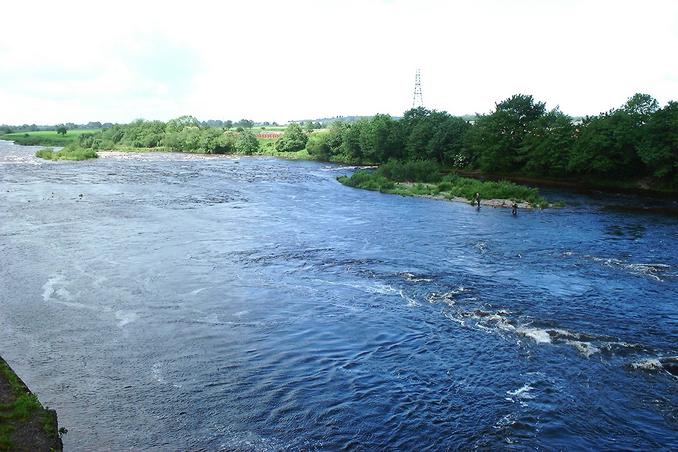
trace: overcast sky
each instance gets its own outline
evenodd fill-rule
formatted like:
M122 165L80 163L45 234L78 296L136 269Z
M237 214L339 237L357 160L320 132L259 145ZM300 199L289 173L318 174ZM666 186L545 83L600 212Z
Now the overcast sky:
M296 0L151 2L142 0L109 2L25 0L2 4L0 23L0 123L126 122L139 118L165 120L189 113L201 119L249 119L268 121L382 113L400 115L411 106L416 68L420 68L424 106L459 115L492 110L494 103L516 93L528 94L571 115L595 114L620 105L637 91L651 94L663 105L670 100L678 100L678 1L674 0L476 0L454 1L416 0Z

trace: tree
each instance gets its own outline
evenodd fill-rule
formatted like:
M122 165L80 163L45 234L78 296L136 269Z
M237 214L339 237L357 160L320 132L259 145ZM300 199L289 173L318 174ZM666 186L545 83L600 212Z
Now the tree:
M303 131L300 125L295 123L289 124L284 133L276 142L275 146L278 151L285 152L292 152L301 150L305 148L308 138L308 137Z
M239 134L236 140L234 145L236 152L249 155L254 153L258 151L260 147L259 142L254 133L250 130L245 130Z
M189 115L185 115L180 117L173 119L167 122L166 126L167 132L178 132L182 131L186 127L199 127L199 121L194 117Z
M672 183L674 187L678 187L678 102L670 101L667 106L653 113L644 127L644 133L638 148L639 156L652 175Z
M496 110L488 115L480 115L468 136L467 144L475 166L484 171L497 172L512 172L520 169L524 163L524 155L520 153L523 140L527 134L530 123L542 117L545 111L545 104L541 102L535 102L531 95L518 94L496 104Z
M575 140L575 128L570 117L562 113L557 108L529 123L527 133L522 142L520 153L524 162L523 170L529 174L555 176L565 176L567 172L567 167Z
M61 125L61 126L56 127L56 133L61 135L64 136L65 136L68 130L65 126Z
M659 109L659 105L656 99L647 94L637 93L630 97L621 109L630 114L647 119L648 118Z
M462 118L452 116L444 112L433 112L431 119L434 124L433 134L431 135L426 148L426 154L429 159L434 159L441 164L459 164L463 162L460 159L463 153L464 142L466 134L470 127L470 124Z
M331 149L329 143L329 133L324 133L320 132L310 136L308 141L306 147L310 155L317 157L322 160L329 160L331 156Z
M568 165L568 170L580 174L602 176L610 178L627 178L642 173L643 167L636 151L637 134L634 118L625 111L620 109L605 113L595 117L587 117L580 126L580 131L572 151Z
M344 129L349 126L342 121L339 120L332 123L328 131L327 140L327 146L329 147L329 151L331 156L337 155L341 153Z
M356 163L360 163L363 159L362 147L360 142L361 130L365 127L365 123L361 121L357 121L347 125L343 129L341 139L341 154L349 161Z
M541 117L545 112L545 103L541 102L535 102L532 95L516 94L496 104L496 111L503 111L508 113L512 116L522 125L526 127L528 123Z
M242 119L235 124L235 125L244 129L251 129L254 125L254 121L246 119Z
M384 162L391 158L399 158L402 147L402 141L398 132L399 124L388 115L382 114L378 114L368 120L364 120L365 126L360 129L360 144L364 158L369 162L374 163Z

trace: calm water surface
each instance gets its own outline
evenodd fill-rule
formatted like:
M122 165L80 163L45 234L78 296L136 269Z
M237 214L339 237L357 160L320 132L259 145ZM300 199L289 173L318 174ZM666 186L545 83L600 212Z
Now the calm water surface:
M67 449L250 450L404 449L427 450L480 448L553 449L669 449L678 447L678 380L674 361L678 351L678 218L670 216L605 209L606 205L644 201L549 192L550 197L569 200L570 207L539 212L475 209L463 204L394 196L343 187L334 178L351 170L314 162L293 162L264 158L205 157L176 154L135 154L74 163L37 161L34 148L0 142L0 352L47 405L58 410Z

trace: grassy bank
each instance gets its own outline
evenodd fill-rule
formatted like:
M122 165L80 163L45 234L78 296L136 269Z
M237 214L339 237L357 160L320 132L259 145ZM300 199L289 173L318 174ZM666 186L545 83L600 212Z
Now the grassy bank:
M460 170L456 169L456 173L462 176L473 178L480 178L484 180L508 180L520 184L526 184L570 190L586 193L600 191L614 193L623 193L654 197L668 197L675 196L677 189L669 184L664 184L660 181L645 178L630 180L615 180L589 177L569 178L544 177L533 175L526 175L511 173L485 173L477 171Z
M50 148L44 148L37 151L35 155L40 158L48 160L72 160L77 161L90 159L99 157L98 156L95 150L80 148L76 143L71 143L59 151L55 151Z
M303 149L295 152L285 152L276 150L275 145L275 139L265 139L259 138L259 150L252 155L271 156L291 160L317 160L314 156L310 155L307 149Z
M35 146L39 145L46 146L65 146L76 141L81 134L92 135L99 131L95 129L74 129L69 131L64 135L59 134L55 131L45 131L21 132L5 134L0 134L0 139L4 140L13 141L17 144Z
M359 171L350 176L339 176L338 181L347 186L407 196L425 196L446 199L465 199L470 202L478 192L483 200L503 200L508 204L513 201L528 204L532 207L544 208L549 206L548 202L540 196L537 189L532 188L506 181L483 181L459 176L454 174L442 176L437 166L431 162L388 162L375 171Z
M4 360L0 357L0 450L61 450L62 446L59 434L56 413L52 410L45 409Z

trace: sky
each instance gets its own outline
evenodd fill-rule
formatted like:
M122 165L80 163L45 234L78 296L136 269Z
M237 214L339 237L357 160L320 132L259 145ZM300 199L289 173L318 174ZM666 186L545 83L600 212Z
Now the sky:
M383 113L399 116L412 106L415 72L420 69L424 106L458 115L490 112L498 102L516 93L531 94L536 99L573 116L592 115L618 107L636 92L651 94L662 105L678 98L678 0L446 0L327 0L171 1L119 0L115 2L22 0L3 4L0 20L0 124L43 124L101 122L128 122L139 118L165 120L187 114L202 119L278 121Z

